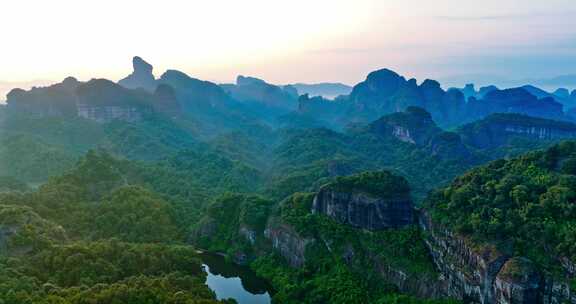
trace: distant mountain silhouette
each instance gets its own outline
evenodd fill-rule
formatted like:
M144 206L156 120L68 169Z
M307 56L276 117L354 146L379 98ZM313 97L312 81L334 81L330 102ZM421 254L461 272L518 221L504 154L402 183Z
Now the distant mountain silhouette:
M132 61L133 63L133 70L132 74L121 80L118 83L123 86L130 89L134 89L141 88L146 90L150 92L154 91L156 87L156 80L153 74L153 66L145 61L141 57L135 56Z
M291 86L283 86L283 87L270 84L258 78L239 75L237 78L236 84L223 84L219 85L233 98L244 103L258 103L265 106L270 107L288 109L292 110L296 109L297 104L298 92Z
M343 95L348 95L352 91L352 87L341 83L317 83L313 84L299 83L291 85L297 89L300 95L307 94L311 96L320 96L332 99L338 96Z

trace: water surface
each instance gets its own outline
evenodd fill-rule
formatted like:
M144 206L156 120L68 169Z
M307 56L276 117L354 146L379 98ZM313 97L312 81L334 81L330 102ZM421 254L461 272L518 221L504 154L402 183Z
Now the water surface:
M271 304L271 299L270 293L272 289L266 281L256 276L254 272L247 267L228 262L223 257L219 255L208 253L201 253L204 268L208 274L206 283L210 289L215 292L218 300L227 299L234 299L240 304Z

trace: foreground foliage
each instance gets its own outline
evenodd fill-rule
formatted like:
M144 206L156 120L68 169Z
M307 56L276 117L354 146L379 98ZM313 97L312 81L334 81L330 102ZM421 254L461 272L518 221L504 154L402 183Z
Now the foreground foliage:
M548 271L555 272L562 271L558 259L567 258L572 262L576 261L576 142L564 142L545 151L535 152L510 160L500 160L473 170L454 181L449 187L436 191L429 199L426 204L434 219L443 225L451 228L460 233L471 237L479 243L494 243L501 250L510 254L527 257Z

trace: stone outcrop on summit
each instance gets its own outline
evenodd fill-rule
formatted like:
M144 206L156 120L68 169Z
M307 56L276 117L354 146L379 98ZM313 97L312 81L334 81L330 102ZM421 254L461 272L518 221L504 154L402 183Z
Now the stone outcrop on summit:
M132 61L133 65L133 72L122 80L118 81L119 84L126 88L132 89L136 89L140 88L145 90L149 92L153 92L156 88L156 80L153 74L153 66L142 59L141 57L135 56Z

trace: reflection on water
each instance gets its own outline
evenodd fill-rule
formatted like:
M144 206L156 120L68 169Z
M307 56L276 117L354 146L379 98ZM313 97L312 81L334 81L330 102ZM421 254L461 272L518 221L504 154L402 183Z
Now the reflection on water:
M271 303L270 292L271 288L268 283L255 275L249 268L235 264L226 262L222 256L208 253L201 253L204 268L208 274L206 283L216 294L218 300L231 298L236 300L240 304L267 304Z

